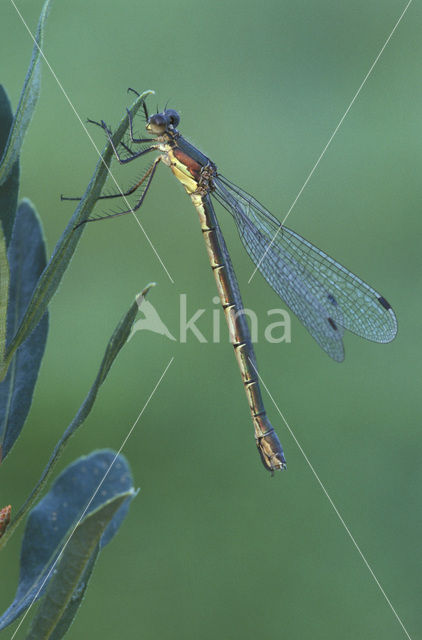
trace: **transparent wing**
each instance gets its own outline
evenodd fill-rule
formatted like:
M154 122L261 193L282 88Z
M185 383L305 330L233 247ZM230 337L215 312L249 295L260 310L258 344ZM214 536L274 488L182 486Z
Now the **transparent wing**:
M248 253L267 281L297 316L324 350L337 361L343 360L342 327L367 339L378 342L390 342L397 333L397 325L395 315L388 302L381 295L355 275L296 233L285 227L251 196L219 175L214 180L215 190L211 193L234 217L243 243Z

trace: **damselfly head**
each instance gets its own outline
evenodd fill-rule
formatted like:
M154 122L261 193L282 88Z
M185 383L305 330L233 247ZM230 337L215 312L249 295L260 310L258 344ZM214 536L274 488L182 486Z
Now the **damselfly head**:
M176 128L180 121L180 117L177 111L170 109L165 109L164 112L154 114L149 117L147 122L146 129L156 135L161 135L170 129L172 130Z

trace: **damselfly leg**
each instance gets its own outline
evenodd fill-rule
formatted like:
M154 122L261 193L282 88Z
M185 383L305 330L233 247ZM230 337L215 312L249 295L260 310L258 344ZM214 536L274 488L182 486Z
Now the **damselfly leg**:
M133 132L133 118L131 113L129 109L127 108L126 110L127 112L129 123L130 138L133 143L137 144L142 143L153 142L156 140L149 138L135 138Z
M104 130L111 145L115 156L120 164L126 164L152 151L155 151L157 147L154 145L145 149L143 149L127 158L122 158L119 153L113 141L111 132L104 121L101 121L100 127ZM153 140L148 140L146 141L150 142Z
M137 153L134 151L127 145L122 141L120 141L120 145L132 156L133 156ZM88 118L87 121L89 124L93 124L99 127L104 130L102 123L93 120ZM109 133L110 133L111 136L112 134L111 130L107 127Z
M155 173L157 166L161 159L160 156L154 160L152 165L145 173L142 178L126 191L113 194L99 196L98 200L112 199L130 196L139 189L140 186L147 180L145 188L140 198L133 208L126 210L94 218L90 218L78 224L75 229L88 222L92 222L120 216L132 213L140 208L143 203ZM130 154L130 158L121 158L121 157L112 139L112 131L103 120L100 122L88 119L89 123L100 127L105 132L113 150L115 156L120 164L125 164L144 155L149 152L156 150L155 145L135 153L128 145L123 142L119 144ZM136 143L143 142L153 142L153 139L138 140L133 138L132 129L132 118L128 111L131 130L131 140ZM72 200L80 200L80 197L68 197L61 195L61 201Z
M103 199L121 197L129 195L138 189L145 181L148 178L145 188L140 198L133 208L126 210L93 218L89 218L75 226L75 229L88 222L93 222L121 216L137 211L142 205L150 186L159 162L161 161L161 157L157 157L152 165L146 172L139 182L126 193L120 193L101 196L97 199ZM67 198L62 196L61 200L70 200L76 198Z

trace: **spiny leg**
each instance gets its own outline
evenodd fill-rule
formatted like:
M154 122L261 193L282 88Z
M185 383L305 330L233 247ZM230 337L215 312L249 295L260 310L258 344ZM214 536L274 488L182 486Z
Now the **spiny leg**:
M135 206L131 209L103 216L96 218L89 218L75 226L75 229L84 224L88 222L93 222L103 220L120 216L132 213L139 209L143 203L150 186L156 170L157 166L161 159L161 156L155 159L153 164L147 171L142 178L132 190L132 192L134 191L148 178L146 186L139 200ZM116 194L117 197L120 194Z
M114 194L102 195L97 198L97 200L108 199L123 197L128 196L132 194L142 185L146 178L149 174L147 171L142 178L134 185L125 192L116 193ZM61 195L61 201L75 201L80 200L82 196L80 197L68 197Z
M146 178L146 174L142 179L127 191L122 193L99 196L97 200L103 199L107 199L126 196L130 195L136 191ZM122 142L119 143L131 154L131 158L123 160L123 162L132 160L148 152L155 150L154 146L139 153L134 152L132 149ZM111 139L112 132L107 126L104 121L98 122L87 118L88 123L97 125L104 130L112 143ZM61 201L76 201L81 199L81 197L67 197L62 194L60 195ZM122 162L117 153L113 142L112 145L114 151L120 162Z
M114 153L116 157L120 164L125 164L130 162L143 155L152 151L156 150L157 147L155 145L141 151L134 153L130 150L130 152L134 154L129 158L121 158L114 143L112 139L112 133L103 120L99 123L95 121L87 120L92 123L99 125L105 132L112 147Z
M156 142L155 138L134 138L133 131L133 118L129 108L125 109L127 111L130 128L130 137L131 141L135 143L139 143ZM99 122L88 119L87 121L98 126L104 130L109 138L112 134L112 132L103 121ZM121 140L120 144L132 155L136 155L136 152L135 152L123 142Z
M148 121L149 117L149 116L145 100L142 100L142 105L146 121ZM128 94L129 92L133 92L138 98L140 95L140 93L136 90L130 87L127 90Z
M155 139L147 138L135 138L133 134L133 120L132 115L129 109L127 109L130 131L130 138L133 143L138 143L155 142Z
M121 140L119 144L132 156L137 152L134 151L127 145L122 141ZM103 129L103 127L101 123L88 118L87 122L91 124L94 124L102 129ZM111 130L109 130L110 135L112 134Z
M138 97L141 95L137 90L130 87L128 87L127 92L127 93L132 92Z

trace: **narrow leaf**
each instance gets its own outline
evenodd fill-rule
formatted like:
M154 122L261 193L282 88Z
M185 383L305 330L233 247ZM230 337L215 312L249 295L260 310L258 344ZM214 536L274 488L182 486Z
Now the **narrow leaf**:
M45 270L40 278L21 324L7 352L5 360L7 366L14 352L32 331L44 314L50 301L57 289L75 250L84 229L84 225L74 228L89 217L104 184L113 153L111 145L109 142L104 151L86 191L61 237ZM126 114L113 136L113 141L115 145L119 143L128 127L128 115ZM153 92L147 90L137 98L131 108L132 116L136 113L140 107L145 96Z
M6 246L8 246L10 241L17 207L19 182L19 163L17 159L4 183L0 187L0 219L6 240ZM8 139L13 120L13 115L8 97L2 85L0 85L0 156L2 156Z
M90 558L85 568L79 583L72 595L71 599L57 624L49 637L49 640L58 640L63 637L71 625L75 617L85 595L86 589L95 565L96 560L99 552L99 547L97 546Z
M64 624L65 619L70 624L68 614L72 607L72 594L78 602L86 586L82 581L90 576L86 573L99 550L109 542L125 516L130 502L136 494L134 490L129 467L124 457L109 450L103 450L81 458L65 469L56 480L49 492L30 513L22 542L19 584L14 601L0 619L0 629L4 628L16 619L48 590L45 605L38 611L30 637L35 638L48 637L57 624ZM49 629L49 633L39 631L46 625Z
M29 201L25 200L19 205L8 253L10 276L8 313L7 311L7 343L14 336L28 304L39 277L46 265L46 249L40 221L35 210ZM46 312L37 326L15 353L5 378L0 384L0 446L2 445L4 459L11 449L22 429L31 405L33 393L45 347L48 329L48 313Z
M75 592L77 597L84 586L81 582L83 578L87 564L91 564L90 559L98 555L98 543L101 536L108 523L128 498L132 499L135 494L133 490L130 494L126 493L117 496L85 519L75 530L64 552L56 573L53 577L34 620L27 638L29 640L39 640L39 638L55 636L61 638L73 621L68 619L73 597ZM76 615L77 610L73 612L72 606L72 613Z
M86 565L81 578L68 604L54 630L48 640L58 640L63 637L70 626L81 604L99 552L116 534L128 511L132 497L124 502L109 524L101 537L100 543L95 549ZM50 592L54 593L52 586Z
M4 360L6 348L7 326L7 313L8 303L9 281L9 267L7 257L5 238L0 224L0 367Z
M41 12L35 37L35 41L31 59L20 98L18 106L3 155L0 162L0 185L2 185L10 173L19 156L24 137L33 114L40 90L40 82L41 68L40 70L41 56L40 52L43 44L43 35L45 23L50 6L50 0L46 0Z
M136 298L129 310L119 323L109 341L95 381L73 420L67 428L55 448L37 484L10 524L4 536L0 541L0 549L5 545L44 487L68 440L84 422L91 410L100 387L106 378L111 367L120 350L127 341L137 314L139 306L153 284L146 287Z

